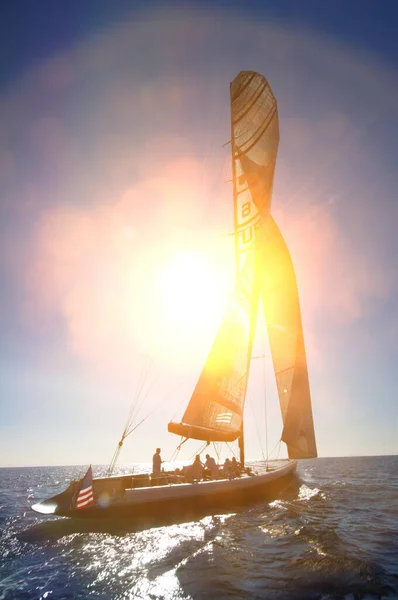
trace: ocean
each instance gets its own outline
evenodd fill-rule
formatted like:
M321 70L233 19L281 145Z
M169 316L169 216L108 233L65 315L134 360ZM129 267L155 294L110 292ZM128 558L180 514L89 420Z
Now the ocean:
M187 523L136 531L127 522L117 526L41 516L29 509L32 504L64 489L66 481L83 475L85 467L0 468L0 600L129 599L241 599L245 598L279 600L318 599L398 599L398 456L353 458L326 458L299 462L297 477L278 499L269 502L261 501L236 513L218 514ZM105 467L93 467L95 475L103 474Z

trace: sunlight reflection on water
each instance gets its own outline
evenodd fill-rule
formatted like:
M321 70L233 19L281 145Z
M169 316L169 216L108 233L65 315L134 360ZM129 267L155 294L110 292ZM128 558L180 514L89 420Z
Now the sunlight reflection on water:
M306 485L304 484L305 485L301 485L299 492L299 500L307 501L311 498L317 496L318 494L322 497L324 497L318 488L316 488L316 487L312 489Z
M176 570L183 568L187 562L202 552L209 553L222 525L233 514L205 518L200 521L158 528L118 537L105 534L90 534L90 541L81 547L81 563L75 565L79 567L84 564L84 571L93 578L90 586L92 590L102 590L107 583L117 580L125 592L120 596L112 595L112 598L188 598L181 587Z

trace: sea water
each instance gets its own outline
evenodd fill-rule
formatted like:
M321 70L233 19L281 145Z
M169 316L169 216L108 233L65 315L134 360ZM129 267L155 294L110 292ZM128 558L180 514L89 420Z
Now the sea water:
M280 600L297 599L398 599L398 456L358 458L328 458L299 462L297 476L288 489L272 502L260 501L238 512L227 512L185 523L137 531L127 522L119 524L79 521L38 515L29 508L32 504L63 490L69 480L83 475L85 467L0 468L0 600L39 599L53 600L70 599L229 599L247 598ZM104 466L93 467L95 475L104 474Z

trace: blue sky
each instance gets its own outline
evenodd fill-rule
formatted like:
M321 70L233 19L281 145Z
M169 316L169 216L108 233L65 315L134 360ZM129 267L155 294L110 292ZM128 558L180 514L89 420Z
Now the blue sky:
M292 253L299 283L319 454L323 456L397 453L396 429L398 424L396 363L398 338L396 240L397 207L398 43L394 31L398 9L394 2L245 2L162 3L87 2L51 3L2 2L0 15L3 50L0 65L1 296L0 301L0 463L4 465L107 463L111 457L145 364L150 361L140 417L156 408L156 419L150 417L131 439L120 460L148 460L157 444L164 448L164 458L171 456L178 440L166 432L166 422L185 405L202 365L233 282L233 257L228 236L232 223L228 149L221 146L229 137L228 84L241 69L257 69L268 78L278 99L281 137L274 187L273 211ZM248 456L261 456L255 422L263 422L260 387L262 375L254 369L247 418ZM268 369L270 448L278 438L280 425L272 379ZM212 288L201 300L203 315L198 314L196 284ZM178 289L182 305L168 293L185 277L187 285ZM197 284L186 270L188 256L197 270ZM193 444L181 458L189 458L195 451Z

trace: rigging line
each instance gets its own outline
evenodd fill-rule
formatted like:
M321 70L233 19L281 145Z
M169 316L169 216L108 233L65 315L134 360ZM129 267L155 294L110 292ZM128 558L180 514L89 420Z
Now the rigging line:
M170 419L170 421L173 421L176 414L179 409L179 408L183 403L186 400L183 398L182 397L178 403L178 406L174 411ZM170 394L171 397L172 393L174 396L178 390L183 386L183 381L180 381L177 386L175 386L173 390ZM164 398L166 401L167 395Z
M118 445L114 453L112 460L108 469L108 473L112 472L115 466L123 444L123 441L153 414L159 407L163 403L164 399L163 397L162 400L144 417L132 428L128 432L126 428Z
M113 471L116 465L117 460L121 451L122 446L125 439L131 433L143 422L144 422L149 415L143 419L132 429L130 428L135 417L133 414L134 410L134 406L140 393L139 387L141 389L145 381L147 374L150 365L147 365L146 372L145 370L144 380L140 387L140 381L142 380L145 366L143 367L136 390L133 402L133 404L130 408L129 415L125 426L120 440L113 455L111 462L108 468L108 474L110 475Z
M200 188L202 196L205 197L206 195L206 187L208 187L207 167L210 160L210 156L213 151L214 142L213 127L212 129L212 133L208 147L203 160L201 177L200 178Z
M130 425L136 416L138 411L137 406L138 401L140 397L146 381L151 364L147 362L147 365L144 365L141 374L136 391L133 402L130 412Z
M176 461L182 446L185 441L187 441L188 438L183 439L183 437L181 437L181 441L174 451L171 458L168 462L173 463Z
M141 401L138 407L137 408L136 413L134 417L135 418L141 409L144 403L148 397L154 386L156 380L154 380L147 391L145 395L143 396ZM130 422L129 426L130 428L133 424L133 421L134 419L133 418ZM130 431L128 431L126 435L126 436L129 435Z
M213 442L214 451L215 451L217 458L217 463L219 463L220 459L220 454L218 450L215 442Z
M224 203L225 189L225 180L230 159L230 155L225 155L218 160L218 165L215 169L215 176L209 184L206 193L206 203L202 212L201 223L203 224L209 212L211 205L214 204L214 197L223 204ZM212 215L213 221L210 221L211 226L213 224L215 212L213 211Z
M217 117L218 121L216 125L221 134L223 124L228 125L228 118L224 117L227 115L230 115L231 108L230 105L230 101L229 97L223 100L225 101L220 102L220 108L219 113ZM229 139L227 143L222 144L221 143L221 148L225 148L231 144L231 139ZM225 164L225 158L222 158L221 170L224 170ZM228 156L230 159L230 153L228 149L228 153L225 155L223 152L222 157ZM217 143L217 148L220 147ZM218 179L215 181L219 181Z
M248 399L248 403L250 406L252 411L253 417L255 424L256 431L260 447L260 450L264 461L266 461L263 448L260 434L258 424L255 413L253 403L252 403L250 395L249 394L247 395Z
M129 430L125 437L126 438L138 428L152 413L149 413L146 417L142 418L133 428Z
M219 168L219 174L220 176L217 183L213 183L213 192L216 197L220 200L221 198L221 204L224 204L224 202L229 201L231 192L230 189L225 189L225 183L231 183L234 181L231 179L227 179L231 177L229 169L231 159L230 155L225 154L222 160L221 164ZM227 195L228 201L226 198Z
M165 402L168 398L175 396L177 391L183 387L185 381L181 380L169 393L165 394L164 398ZM173 421L176 414L184 404L184 402L186 407L186 398L182 397L177 403L178 406L175 409L169 421ZM190 395L192 395L192 391Z
M208 197L202 213L201 220L201 224L203 224L209 210L212 200L210 190L214 191L215 183L214 185L214 180L210 183L206 172L203 176L203 171L207 170L207 166L210 162L211 154L214 154L215 144L214 130L218 131L220 125L223 118L226 113L228 106L227 102L225 101L220 103L219 113L214 117L213 124L215 121L215 127L210 128L212 131L208 150L203 161L203 168L201 180L201 191L204 197ZM222 175L224 160L221 165L221 169L218 165L218 171L220 171L220 175ZM220 182L221 177L215 181ZM205 180L206 177L207 183Z
M115 466L119 455L121 450L121 447L122 445L120 441L119 444L116 449L114 453L110 464L107 471L107 476L111 476L113 472Z
M138 397L140 393L140 389L142 388L141 380L142 382L145 366L143 366L138 381L134 395L132 404L131 404L127 420L122 437L126 437L125 436L133 421L135 417L135 409Z
M231 452L236 459L237 457L235 452L228 442L227 441L226 444Z
M162 400L158 403L155 406L148 414L139 421L139 423L134 426L134 428L129 431L128 432L125 436L126 437L132 433L134 431L144 422L155 412L164 401L164 398L162 398Z
M136 403L144 382L145 382L147 370L147 365L144 364L141 370L136 388L134 395L133 402L131 406L130 413L130 419L131 419L134 412Z
M209 444L208 442L205 442L203 446L201 446L199 451L197 451L191 456L189 460L192 460L193 457L199 454L200 455L203 451Z
M177 447L178 451L180 450L182 445L187 442L190 438L186 437L185 438L181 437L181 441L182 440L178 446Z
M268 453L268 424L267 405L266 382L266 376L265 353L265 336L263 331L263 336L262 340L263 344L263 362L262 360L263 368L263 374L264 396L264 406L265 428L265 438L266 450L267 462L269 458Z
M174 465L174 463L177 459L179 452L178 446L174 451L171 457L167 462L168 462L173 465Z
M280 439L278 447L277 459L279 458L279 454L281 446L281 443L282 439L281 441Z
M281 445L282 440L280 439L275 445L270 454L270 458L277 447L278 447L278 453L277 458L279 455L279 453Z

